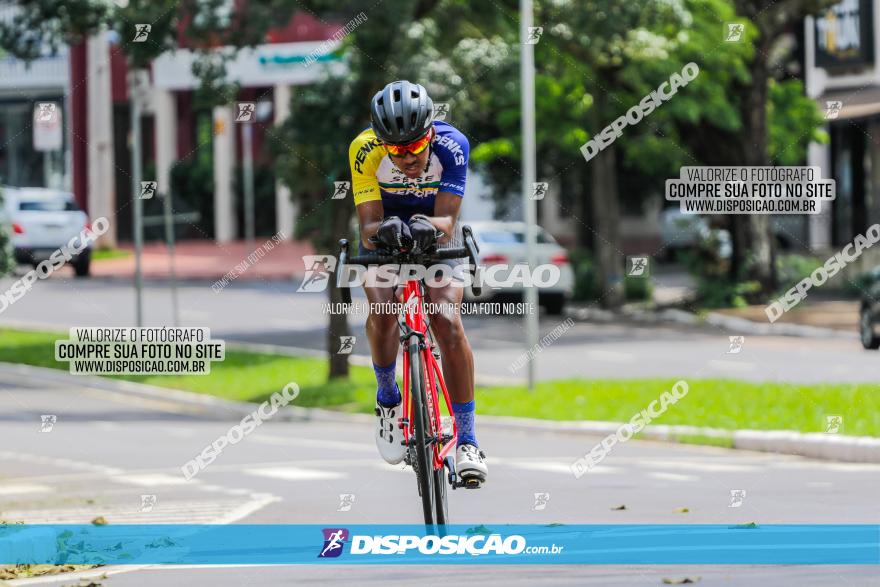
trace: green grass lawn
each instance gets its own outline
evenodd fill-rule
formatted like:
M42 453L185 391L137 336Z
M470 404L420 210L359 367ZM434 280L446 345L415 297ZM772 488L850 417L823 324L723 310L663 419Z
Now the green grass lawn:
M825 415L841 415L844 419L843 434L880 436L880 385L858 384L829 384L813 385L745 382L733 380L699 379L688 381L689 393L653 423L680 424L728 429L787 429L807 432L824 430ZM227 351L225 362L213 362L209 376L120 376L115 378L209 394L230 399L260 402L292 381L300 385L301 393L295 404L308 407L323 406L347 411L368 413L372 411L375 383L371 368L352 366L350 380L327 383L327 363L324 359L291 357ZM515 386L482 387L477 390L478 413L483 414L526 417L554 420L591 420L626 421L671 387L676 380L651 378L616 380L560 380L540 383L534 392ZM35 365L68 370L67 363L54 362L54 341L68 336L59 334L0 329L0 361ZM711 439L692 438L693 442L708 443Z
M117 249L96 249L92 251L91 259L95 261L105 260L108 259L123 258L132 256L132 252L127 250Z

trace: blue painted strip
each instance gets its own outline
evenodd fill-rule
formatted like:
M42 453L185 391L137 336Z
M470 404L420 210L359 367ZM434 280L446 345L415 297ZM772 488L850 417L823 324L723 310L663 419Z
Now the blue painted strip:
M0 564L474 564L771 564L828 565L880 564L880 525L770 525L757 527L714 525L538 525L448 526L442 535L428 535L423 525L234 525L20 525L0 526Z

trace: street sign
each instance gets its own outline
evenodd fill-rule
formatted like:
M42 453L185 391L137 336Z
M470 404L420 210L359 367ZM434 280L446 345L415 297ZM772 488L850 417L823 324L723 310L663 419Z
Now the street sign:
M32 127L33 131L33 146L36 151L56 151L62 149L63 139L62 131L63 127L61 118L62 114L60 105L55 102L37 102L34 108L34 118Z

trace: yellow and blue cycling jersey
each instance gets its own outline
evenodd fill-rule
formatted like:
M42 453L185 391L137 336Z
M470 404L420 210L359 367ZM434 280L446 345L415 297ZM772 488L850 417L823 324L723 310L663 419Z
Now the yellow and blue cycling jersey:
M434 121L435 134L426 168L418 178L409 178L396 167L371 128L366 129L358 135L350 145L349 154L355 205L370 201L382 201L385 216L397 216L406 221L415 213L433 215L436 194L441 191L463 196L465 189L469 151L469 144L465 136L453 126L441 121Z

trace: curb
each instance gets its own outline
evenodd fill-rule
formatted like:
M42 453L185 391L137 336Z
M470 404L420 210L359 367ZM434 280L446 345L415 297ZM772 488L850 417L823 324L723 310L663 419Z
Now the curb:
M729 430L681 425L648 425L641 431L640 438L653 441L672 442L683 436L702 436L731 439L733 448L738 449L802 456L808 458L846 462L880 463L880 438L848 436L820 433L803 433L791 431ZM253 412L258 404L222 399L207 395L143 384L105 379L97 376L77 375L81 385L151 400L161 399L182 405L195 414L208 415L223 418L240 418ZM551 421L526 418L481 415L479 425L513 431L536 432L559 432L603 437L614 432L624 424L604 421ZM366 414L351 414L320 408L306 408L286 405L273 419L279 421L350 423L368 423L373 421L373 416ZM47 368L18 364L0 363L0 374L5 372L31 378L42 378L61 383L70 383L73 376L65 372Z
M730 439L734 449L758 451L801 456L815 459L847 462L880 463L880 438L848 436L823 433L803 433L791 431L731 430L680 425L648 425L640 433L640 438L654 441L673 442L684 436L703 436ZM510 430L566 432L605 436L615 433L624 423L596 421L566 421L558 422L499 416L481 416L479 424L505 428Z
M569 313L574 319L605 323L618 322L623 318L641 323L656 324L676 324L692 326L710 325L744 334L778 336L786 336L859 340L858 332L852 332L798 324L782 323L762 323L734 316L730 316L716 312L710 312L703 317L693 313L678 309L670 308L654 312L624 309L621 313L599 308L587 307L572 307Z

